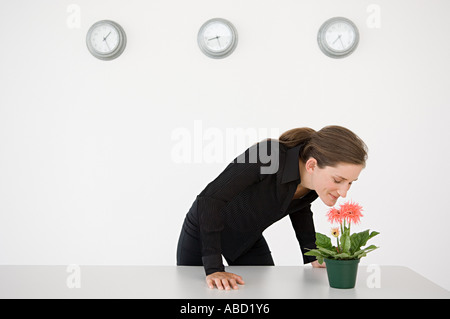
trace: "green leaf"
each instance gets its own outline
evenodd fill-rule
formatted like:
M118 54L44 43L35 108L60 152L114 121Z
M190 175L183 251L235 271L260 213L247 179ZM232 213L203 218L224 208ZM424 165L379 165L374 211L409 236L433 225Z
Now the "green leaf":
M318 249L322 254L325 257L332 257L337 254L337 252L332 250L326 249L322 247L318 247Z
M309 256L317 256L318 254L322 254L316 249L314 249L309 251L305 253L304 254L304 255Z
M314 256L318 257L319 256L323 256L323 253L321 252L317 249L313 249L305 253L304 254L304 255L309 256Z
M304 254L304 255L311 256L315 256L320 265L321 264L322 264L324 260L324 256L323 255L319 250L315 249L309 251L305 253Z
M336 259L350 259L351 256L347 253L339 253L341 254L337 254L333 257Z
M320 233L316 232L316 246L321 247L327 249L332 249L333 245L332 247L331 239L327 236Z
M369 236L369 239L381 233L374 231L372 231Z
M345 253L350 253L351 244L351 240L349 234L349 230L347 229L345 229L343 234L341 235L340 242L340 250Z
M366 253L369 252L373 251L374 250L380 248L374 245L371 245L363 249Z
M357 251L361 249L362 246L364 246L369 238L369 230L365 230L365 231L357 233L352 234L351 239L351 245L350 252L353 254Z
M378 247L374 245L371 245L363 249L359 250L356 252L355 252L353 256L359 258L366 256L367 253L372 251L380 247Z
M318 260L319 264L323 264L324 260L325 259L321 256L317 256L317 262Z

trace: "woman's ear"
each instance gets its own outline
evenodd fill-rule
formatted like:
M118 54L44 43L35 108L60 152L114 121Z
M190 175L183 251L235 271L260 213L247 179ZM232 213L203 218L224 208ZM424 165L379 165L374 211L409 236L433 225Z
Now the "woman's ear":
M315 158L311 157L310 157L305 164L306 171L311 174L311 172L312 174L317 166L317 160Z

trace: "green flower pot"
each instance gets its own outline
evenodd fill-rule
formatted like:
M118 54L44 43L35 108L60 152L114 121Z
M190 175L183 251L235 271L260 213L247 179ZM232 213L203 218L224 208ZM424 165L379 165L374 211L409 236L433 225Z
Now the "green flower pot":
M345 289L354 288L355 286L357 275L358 265L361 259L347 260L339 260L327 259L325 258L326 267L330 286L334 288Z

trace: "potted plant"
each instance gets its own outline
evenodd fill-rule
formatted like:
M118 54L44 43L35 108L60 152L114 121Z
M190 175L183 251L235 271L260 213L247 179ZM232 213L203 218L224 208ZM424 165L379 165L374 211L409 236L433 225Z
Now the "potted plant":
M369 239L379 234L379 232L366 230L361 232L351 234L350 229L352 224L358 224L362 215L362 206L356 203L350 201L340 205L339 209L333 207L327 212L328 221L332 223L338 223L339 227L332 228L331 235L336 238L336 246L333 245L331 238L323 234L316 232L316 249L312 249L304 254L310 256L315 256L320 264L325 261L330 286L334 288L354 288L356 280L358 265L361 258L365 256L370 252L378 248L374 244L362 249Z

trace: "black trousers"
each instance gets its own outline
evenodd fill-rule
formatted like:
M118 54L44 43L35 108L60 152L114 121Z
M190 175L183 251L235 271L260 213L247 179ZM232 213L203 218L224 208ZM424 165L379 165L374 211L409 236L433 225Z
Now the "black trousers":
M179 238L177 250L177 265L182 266L202 266L201 243L199 238L188 233L183 227ZM262 235L255 244L250 249L233 261L224 256L229 266L236 265L266 265L273 266L274 262L267 243Z

